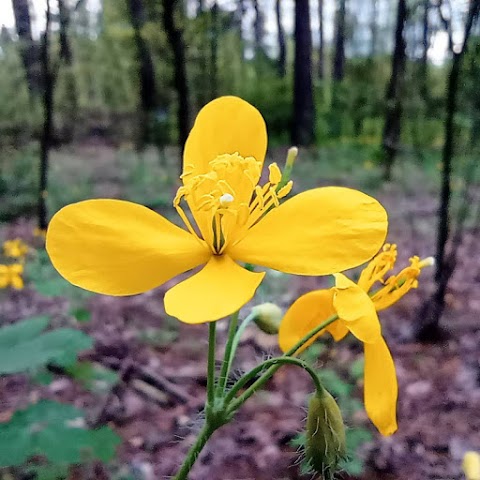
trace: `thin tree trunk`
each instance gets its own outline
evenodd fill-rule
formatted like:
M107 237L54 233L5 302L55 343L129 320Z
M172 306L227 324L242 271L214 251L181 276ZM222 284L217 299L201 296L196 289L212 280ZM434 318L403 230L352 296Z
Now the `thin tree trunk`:
M255 13L254 26L254 48L256 57L263 53L263 48L264 26L264 20L263 13L261 10L258 0L253 0L253 4Z
M332 74L334 81L342 81L344 77L345 61L345 43L346 11L346 0L339 0L338 7L335 16L335 27L334 50L334 54Z
M127 0L127 6L131 24L134 31L134 39L137 51L138 59L138 72L140 83L140 98L141 116L139 138L139 147L143 148L145 144L148 140L153 121L153 115L157 105L156 96L157 98L155 75L153 61L147 44L142 35L142 30L145 24L146 14L142 0Z
M404 37L404 32L407 15L407 9L406 0L398 0L396 25L395 34L395 45L392 57L392 66L391 75L386 94L386 110L382 141L384 157L384 176L385 180L391 180L392 169L399 146L401 131L401 121L403 106L403 97L402 93L405 75L406 55L406 43Z
M218 21L218 5L216 0L215 0L211 10L211 32L210 55L211 74L210 77L211 94L210 95L211 99L217 98L218 94L218 38L219 34Z
M378 39L378 25L377 21L378 9L378 0L372 0L371 7L370 33L370 49L369 56L371 60L376 56Z
M197 0L197 4L196 15L199 16L204 11L205 7L205 0Z
M324 0L318 0L318 7L319 29L319 40L318 63L318 79L323 80L325 76L325 59L324 36L324 23L323 19L324 15L323 11L324 7Z
M179 131L178 141L183 150L190 128L190 114L189 91L187 79L185 51L185 47L182 30L176 25L174 11L179 0L163 0L163 21L168 41L173 53L174 79L174 87L177 93L178 109L177 113L178 125L178 133Z
M293 144L306 146L310 145L314 142L315 136L315 108L313 98L312 71L312 43L310 21L310 17L309 0L296 0L295 5L295 50L294 73L294 112L292 136Z
M70 21L70 13L67 6L65 4L65 0L58 0L59 20L59 30L60 52L60 57L68 67L72 65L73 59L71 44L68 32Z
M282 23L282 19L281 0L276 0L275 8L276 10L277 32L278 44L279 49L278 64L278 73L281 78L284 78L286 75L286 48L285 33L284 28Z
M49 155L52 141L53 123L53 102L55 82L55 69L52 67L49 54L50 44L51 15L50 6L50 0L47 0L46 21L45 29L42 40L41 51L41 62L43 73L43 98L44 120L40 149L39 184L38 209L38 227L42 230L46 230L48 223L48 215L46 202L48 189L48 181Z
M420 91L422 98L426 103L428 99L428 60L429 38L430 31L429 24L429 18L430 0L424 0L423 11L423 19L422 42L422 54L420 66L420 83L421 81Z
M42 88L41 75L39 61L39 52L37 46L32 38L30 9L28 0L12 0L12 6L15 19L16 31L20 41L20 52L25 71L26 78L28 87L31 94L38 94L42 92Z
M434 341L443 335L440 326L440 320L445 307L445 296L450 278L453 274L456 264L456 248L447 256L446 250L450 235L450 211L451 189L452 161L455 151L455 126L454 121L457 108L457 99L460 82L462 62L468 47L468 42L474 21L478 17L480 9L480 0L473 0L470 4L468 15L465 26L463 44L459 52L452 48L453 60L447 84L446 114L444 135L445 139L442 154L442 180L438 218L436 256L436 270L435 274L436 288L435 292L420 312L419 325L417 332L417 338L422 341ZM460 244L459 240L455 243Z

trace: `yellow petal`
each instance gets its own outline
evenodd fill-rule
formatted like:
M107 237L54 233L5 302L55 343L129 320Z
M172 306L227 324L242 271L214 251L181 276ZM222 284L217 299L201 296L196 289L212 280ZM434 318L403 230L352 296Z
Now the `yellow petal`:
M260 162L264 161L267 145L267 135L265 122L259 111L247 102L237 97L225 96L212 101L202 108L199 113L185 145L184 154L184 174L188 172L195 175L207 172L209 162L215 159L218 155L239 153L243 157L253 157Z
M348 328L345 326L345 322L339 319L327 327L327 331L331 334L335 341L339 341L343 339L349 332Z
M396 412L396 408L398 393L398 387L395 366L390 352L382 336L376 343L370 344L363 344L365 349L364 396L365 407L368 415L382 435L392 435L397 429Z
M251 299L264 276L265 272L255 273L244 269L227 256L212 256L208 263L201 271L170 289L165 296L165 308L167 313L186 323L195 324L218 320L227 316L237 311Z
M53 264L60 274L73 284L91 291L111 295L131 295L144 292L158 286L177 275L208 261L210 254L208 248L191 235L148 208L127 201L98 199L81 202L64 207L52 218L47 232L46 247Z
M335 274L336 287L333 302L336 311L340 318L345 322L345 326L350 330L353 335L363 342L372 343L376 342L381 335L381 328L375 306L367 293L343 274Z
M282 351L286 352L289 350L308 333L330 317L335 314L333 306L333 289L327 290L318 290L310 292L298 298L287 311L280 325L279 334L279 344ZM302 348L297 351L298 354L310 345L324 332L322 330L314 337L304 344Z
M253 264L261 265L292 274L309 275L324 275L339 272L356 266L366 261L376 253L383 243L387 229L387 215L382 206L374 199L358 191L346 188L334 187L326 187L306 191L290 199L270 212L248 231L247 236L229 249L229 253L233 258Z

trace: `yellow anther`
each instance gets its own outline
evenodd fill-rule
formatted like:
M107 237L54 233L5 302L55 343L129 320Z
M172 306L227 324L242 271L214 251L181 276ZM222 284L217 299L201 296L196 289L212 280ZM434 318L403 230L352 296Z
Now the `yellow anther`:
M277 164L273 163L269 165L269 182L273 185L277 185L280 181L282 177L282 174Z
M291 192L293 185L293 181L290 180L287 184L278 191L277 194L278 199L281 199L285 197Z
M434 266L435 264L435 258L431 256L424 259L419 262L418 266L420 269L425 267Z

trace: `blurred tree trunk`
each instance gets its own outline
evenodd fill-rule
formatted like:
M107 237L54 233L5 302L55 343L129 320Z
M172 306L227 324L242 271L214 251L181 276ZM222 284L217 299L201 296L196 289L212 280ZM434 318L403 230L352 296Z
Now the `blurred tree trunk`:
M324 15L323 12L324 4L324 0L318 0L318 7L319 29L319 40L318 63L318 79L323 80L325 76L325 60L324 37L324 24L323 19Z
M277 32L278 44L279 49L278 64L278 73L281 78L284 78L286 75L286 49L285 32L283 26L282 21L281 0L276 0L275 8L276 10Z
M369 57L372 61L376 55L377 50L378 36L378 25L377 21L378 9L378 0L372 0L371 7L370 31L371 38L370 39L370 48Z
M442 179L438 217L436 256L436 270L435 274L436 288L429 301L425 303L420 312L416 336L419 341L435 341L443 337L443 332L440 326L440 320L445 307L445 296L449 281L456 267L456 257L460 239L454 240L455 245L450 245L450 250L447 255L447 245L450 239L450 211L452 162L455 152L455 117L457 109L457 100L461 77L462 62L468 47L468 43L474 22L478 17L480 10L480 0L471 0L464 31L464 40L460 49L454 48L451 40L451 51L453 58L447 84L446 113L444 129L444 143L442 153Z
M143 2L142 0L127 0L128 13L134 33L134 40L137 52L138 70L140 85L140 102L141 112L140 129L138 141L139 148L142 149L148 141L151 133L157 101L155 74L153 62L148 46L142 35L142 30L146 21L146 14Z
M59 17L59 30L60 52L60 58L64 61L66 65L71 66L73 61L72 49L69 35L68 31L70 22L70 13L67 6L65 4L65 0L57 0L58 5Z
M346 0L338 0L338 7L335 14L335 26L334 49L334 55L332 72L333 80L336 81L342 81L344 77L345 62L345 58L346 12Z
M264 27L264 16L259 4L259 0L253 0L253 4L255 13L254 26L254 49L256 58L264 53L263 48L264 32L265 34Z
M12 5L15 19L16 31L20 41L20 52L25 71L26 78L28 87L31 94L39 94L42 90L42 86L39 59L39 52L37 46L32 38L31 20L28 0L12 0Z
M312 71L312 43L310 21L310 17L309 0L296 0L295 5L295 48L294 71L294 110L292 136L292 140L295 145L309 146L315 141L315 108L313 98Z
M189 91L187 79L185 51L185 47L182 30L176 25L175 18L175 8L179 0L163 0L163 22L168 41L173 53L174 79L174 85L177 95L178 108L177 112L178 132L178 142L183 150L190 128L190 112Z
M406 57L406 43L404 37L404 31L407 18L407 9L406 0L398 0L395 35L395 42L394 51L392 57L392 63L391 76L389 81L385 99L386 107L385 120L382 138L382 144L384 159L384 180L391 180L392 169L399 146L401 130L401 120L403 105L403 100L402 96L405 73Z
M211 17L210 54L211 52L210 64L211 68L210 83L211 88L210 99L215 99L218 95L218 38L219 34L218 21L218 5L216 0L215 0L212 6L211 11Z
M197 6L196 15L198 16L204 11L205 7L205 0L197 0Z
M427 103L428 99L428 57L429 41L430 31L429 20L430 0L424 0L423 5L423 18L422 41L422 54L420 66L420 93L425 103Z
M50 48L51 15L50 4L50 0L47 0L46 22L41 45L41 61L43 82L43 102L44 118L42 134L40 145L39 191L38 204L38 227L42 230L46 230L48 223L48 216L46 200L48 193L48 181L49 155L52 142L53 130L53 103L56 74L55 69L51 64L49 52Z

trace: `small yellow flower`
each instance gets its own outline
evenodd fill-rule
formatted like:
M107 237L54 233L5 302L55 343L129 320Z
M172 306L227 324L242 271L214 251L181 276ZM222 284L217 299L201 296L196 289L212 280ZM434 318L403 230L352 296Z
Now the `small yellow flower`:
M47 231L43 229L38 228L40 227L35 227L33 231L33 235L36 237L42 238L45 239Z
M11 285L14 289L19 290L23 288L24 284L22 276L23 272L23 265L19 264L14 264L10 265L0 265L0 288L6 288Z
M3 243L3 251L5 256L12 258L21 259L29 252L29 248L27 244L23 242L20 238L17 238L12 240L8 240Z
M266 126L261 114L251 105L236 97L222 97L207 104L199 113L184 148L182 183L174 199L174 205L186 228L180 228L146 207L125 201L104 199L84 201L64 207L52 219L47 232L46 248L56 269L73 284L94 292L111 295L133 295L152 289L193 268L204 266L199 272L168 290L165 296L166 312L189 324L218 320L236 311L251 299L265 274L246 270L239 264L248 263L300 275L323 275L345 270L366 261L378 251L386 234L387 218L383 207L371 197L352 189L331 187L313 189L297 195L280 205L280 200L290 192L293 183L277 188L282 176L277 164L270 165L267 184L259 185L267 144Z
M397 430L396 407L398 388L394 363L388 347L383 338L377 312L390 306L397 301L412 288L416 288L418 283L417 279L422 268L433 264L433 259L429 258L421 261L416 256L410 259L411 265L384 281L384 277L394 266L397 254L396 245L388 245L363 269L357 285L341 273L335 275L335 287L327 290L319 290L310 292L297 299L286 313L279 330L279 344L283 351L287 351L310 331L330 317L336 314L339 318L325 329L337 340L341 340L350 332L364 344L365 360L364 385L364 402L367 413L374 424L383 435L390 435ZM378 282L384 285L378 290L369 294L372 287ZM303 346L303 350L314 341L315 337Z
M480 480L480 454L474 451L469 451L464 454L462 466L467 480Z

